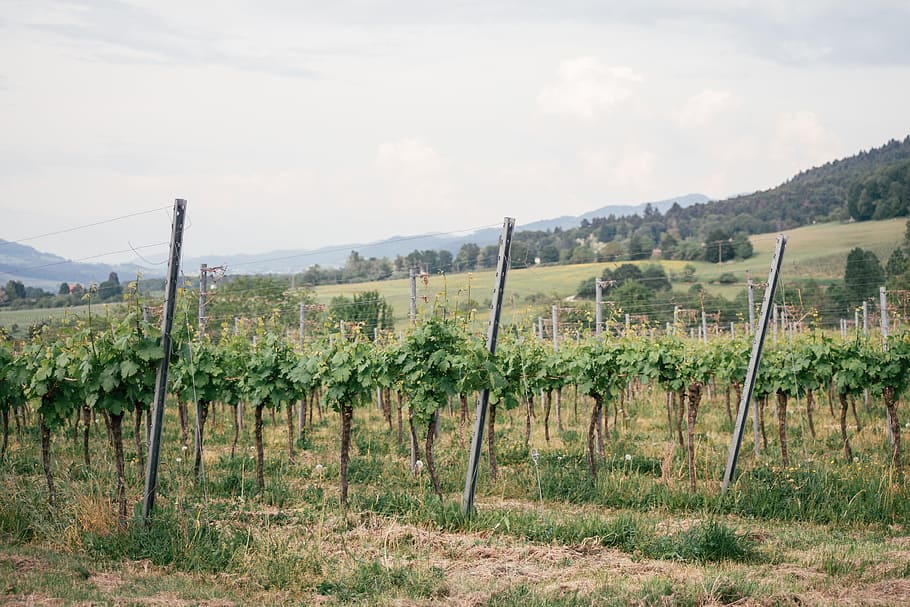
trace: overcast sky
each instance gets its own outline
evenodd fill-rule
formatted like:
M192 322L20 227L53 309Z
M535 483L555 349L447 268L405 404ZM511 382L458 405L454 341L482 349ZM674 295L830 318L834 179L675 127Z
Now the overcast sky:
M773 187L800 170L910 134L910 35L910 2L866 0L862 2L711 0L574 1L506 0L294 1L221 2L82 0L58 2L0 0L0 238L11 240L188 200L187 255L254 252L368 241L404 234L456 231L497 224L508 214L522 222L698 192L715 197ZM170 223L164 210L130 220L27 242L42 250L76 258L166 241ZM140 250L151 260L164 259L165 246ZM100 261L136 259L121 253Z

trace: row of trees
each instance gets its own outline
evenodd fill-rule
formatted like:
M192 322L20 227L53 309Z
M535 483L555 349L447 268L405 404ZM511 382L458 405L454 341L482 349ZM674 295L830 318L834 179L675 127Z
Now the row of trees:
M8 280L5 286L0 287L0 306L13 308L56 307L80 305L90 296L97 302L107 302L119 300L123 294L123 288L120 283L117 273L110 272L108 279L97 285L91 284L88 289L79 283L70 284L65 282L60 283L56 294L46 291L40 287L27 286L20 280Z

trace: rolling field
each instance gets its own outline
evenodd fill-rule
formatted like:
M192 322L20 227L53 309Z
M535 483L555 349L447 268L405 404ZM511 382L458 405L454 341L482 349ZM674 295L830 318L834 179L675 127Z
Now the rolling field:
M0 326L10 331L13 337L22 338L27 336L27 329L35 323L47 321L54 321L72 317L79 317L87 315L89 310L89 305L53 308L43 308L16 310L0 310ZM93 315L103 316L108 312L122 307L121 303L109 303L105 304L95 304L91 307Z
M883 265L903 238L906 226L906 219L843 224L821 224L787 231L788 241L782 273L782 279L794 278L841 279L848 252L856 246L875 251ZM509 270L502 314L505 322L519 321L528 316L532 307L573 296L582 280L601 275L605 267L614 268L621 264L612 262L571 265L537 266ZM661 261L668 274L681 273L688 262L696 267L697 280L705 284L709 292L731 298L744 288L747 270L755 280L764 280L768 272L777 234L763 234L750 237L755 253L749 260L725 263L721 265L703 262ZM489 302L494 275L492 270L468 273L428 276L428 283L418 282L418 314L447 298L450 303L463 302L470 298L478 303L477 309L481 322L487 322L487 311L484 304ZM319 302L328 304L333 296L352 294L368 290L376 290L392 305L397 327L407 321L410 300L408 279L344 285L327 285L315 287ZM731 285L713 284L721 274L731 272L741 281ZM687 290L691 284L675 282L674 289ZM636 264L653 263L645 260Z
M783 279L793 278L842 279L846 255L855 246L874 251L883 264L904 236L906 219L843 224L823 224L799 228L786 233L789 238L782 275ZM593 263L587 264L513 268L508 275L503 316L504 322L516 322L528 317L533 309L573 296L581 281L601 274L605 268L616 268L620 263ZM724 263L720 266L703 262L661 261L668 274L681 274L687 262L695 266L697 279L712 293L732 298L744 287L747 270L757 280L763 280L767 273L777 234L763 234L750 237L756 254L749 260ZM427 283L418 282L418 310L421 314L447 298L451 306L471 299L477 303L478 327L485 324L494 275L492 270L429 277ZM396 326L401 327L407 322L410 298L408 278L375 282L315 287L318 301L327 304L337 295L349 296L367 290L376 290L392 305ZM19 326L20 337L29 325L39 321L87 313L87 305L68 308L0 311L0 327ZM726 272L733 273L740 282L736 284L716 284L717 277ZM688 283L674 282L674 289L684 291L691 287ZM100 315L104 313L104 306L94 306Z

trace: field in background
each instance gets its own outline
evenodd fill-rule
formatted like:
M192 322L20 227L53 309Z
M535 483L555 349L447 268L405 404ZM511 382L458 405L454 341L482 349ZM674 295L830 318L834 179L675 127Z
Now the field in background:
M0 326L9 330L15 329L15 336L23 337L29 327L38 322L61 319L72 316L79 316L88 315L89 305L68 307L26 309L18 310L0 310ZM122 303L109 303L105 304L94 304L91 308L94 315L103 316L108 312L122 307Z
M847 253L856 246L876 252L883 265L903 238L906 219L891 220L844 224L836 223L808 226L786 232L788 241L782 273L782 280L799 278L842 279ZM537 266L509 270L505 295L504 322L520 321L536 306L573 296L583 280L600 275L605 268L615 268L623 262ZM710 293L732 298L745 287L746 271L759 281L767 276L777 233L755 235L751 237L755 253L749 260L717 264L703 262L661 261L668 274L681 274L688 263L696 267L696 280L704 284ZM486 322L486 308L492 289L494 273L491 269L469 273L429 276L427 283L418 282L418 312L424 311L446 298L453 305L472 299L478 303L477 310ZM319 302L328 304L333 297L340 295L350 296L363 291L376 290L392 305L397 327L407 320L410 299L408 278L364 283L319 286L315 288ZM735 284L715 284L722 273L734 273L739 282ZM691 284L675 282L674 289L687 290ZM638 265L654 263L648 260L634 263Z
M883 265L904 236L906 219L814 225L785 232L789 238L782 275L783 280L798 278L841 279L848 251L857 246L875 252ZM623 262L568 265L538 266L511 269L505 295L504 323L519 322L531 314L531 309L573 296L583 280L600 275L605 268L615 268ZM749 260L715 264L703 262L661 261L668 274L681 274L688 263L696 267L696 280L705 285L709 292L731 299L745 286L746 271L759 281L767 275L777 233L751 236L755 254ZM422 313L447 299L450 305L461 305L469 299L475 302L481 325L487 321L486 314L493 283L493 270L467 273L429 276L427 283L418 283L418 310ZM396 326L402 327L407 320L410 300L408 278L375 282L317 286L315 290L319 302L327 304L336 296L375 290L393 306ZM37 321L60 318L68 314L87 314L88 305L69 308L60 308L0 311L0 327L9 328L17 324L20 334ZM722 273L733 273L738 281L734 284L718 284L717 280ZM674 289L684 291L691 287L688 283L674 282ZM104 305L95 305L94 309L103 315ZM634 263L641 265L654 262L648 260Z

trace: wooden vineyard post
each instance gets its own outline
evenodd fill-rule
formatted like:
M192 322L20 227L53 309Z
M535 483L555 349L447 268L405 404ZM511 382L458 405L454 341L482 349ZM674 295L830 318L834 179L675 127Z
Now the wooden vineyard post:
M595 310L596 317L595 326L595 333L597 337L601 337L603 328L602 305L602 298L604 281L598 278L595 278L596 299Z
M888 315L887 292L886 288L883 286L879 289L880 300L881 333L882 345L884 351L888 351L889 320ZM890 411L886 410L887 431L889 439L889 443L893 446L894 442L894 436L892 428Z
M410 286L410 303L409 316L411 324L414 325L416 322L417 298L416 293L416 272L414 268L411 268L409 272Z
M754 336L755 330L755 315L754 292L754 286L750 277L747 286L748 290L749 334Z
M299 305L299 343L302 349L305 342L305 304L302 300Z
M199 294L198 319L199 333L200 337L204 335L206 331L206 307L207 285L207 272L208 274L207 264L200 264L200 274L199 285L200 289Z
M787 239L781 234L777 239L775 251L772 258L767 287L764 294L758 330L753 339L753 345L738 411L729 453L722 484L722 492L726 491L735 473L743 433L748 413L749 404L754 388L769 318L769 313L775 293Z
M887 292L886 288L883 286L879 289L880 299L881 336L883 347L887 351L887 340L889 333L889 319L888 315Z
M491 315L489 323L486 346L491 355L495 355L503 296L507 271L509 267L511 242L515 224L515 218L506 217L504 221L494 285L491 307ZM462 512L468 516L474 512L474 501L479 464L483 446L483 437L489 403L490 387L485 387L480 393L476 407L474 431L472 438L462 504Z
M166 290L162 320L162 333L161 342L164 354L157 372L153 408L152 423L142 508L142 515L147 525L151 523L156 493L163 421L171 348L171 333L175 311L178 277L181 258L183 234L187 202L183 199L175 199L174 211Z
M558 306L553 304L552 309L552 338L554 350L558 351L559 342L558 333L558 327L559 323L558 314Z

